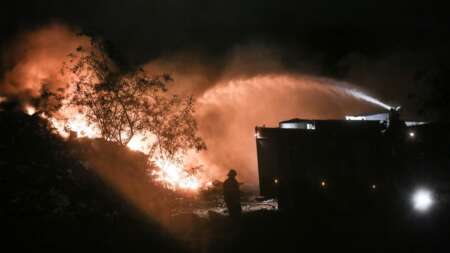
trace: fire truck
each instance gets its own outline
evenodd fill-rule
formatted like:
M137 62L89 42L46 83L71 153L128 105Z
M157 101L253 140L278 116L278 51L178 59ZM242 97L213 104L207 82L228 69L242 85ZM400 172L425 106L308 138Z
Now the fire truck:
M360 116L348 116L343 119L320 120L310 119L293 119L280 122L278 127L255 127L260 193L264 197L278 199L280 210L290 212L303 212L307 210L313 213L323 210L330 212L353 212L381 210L389 208L419 214L434 212L448 205L447 201L450 190L450 143L449 124L444 122L423 122L402 120L398 108L393 108L389 112Z

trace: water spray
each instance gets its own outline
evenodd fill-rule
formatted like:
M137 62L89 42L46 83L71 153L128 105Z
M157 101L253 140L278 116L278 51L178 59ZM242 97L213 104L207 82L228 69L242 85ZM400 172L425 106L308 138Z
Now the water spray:
M387 110L392 110L399 111L400 107L398 106L392 106L385 103L376 98L373 97L367 94L360 90L356 89L354 85L350 83L348 83L344 81L338 81L333 79L327 78L319 78L320 81L326 84L330 84L331 83L335 85L339 90L359 100L363 100L364 101L383 108Z
M397 111L401 108L398 106L394 107L384 103L379 100L360 91L353 89L346 89L346 92L358 99L363 100L365 101L381 107L388 110L389 110L393 109Z

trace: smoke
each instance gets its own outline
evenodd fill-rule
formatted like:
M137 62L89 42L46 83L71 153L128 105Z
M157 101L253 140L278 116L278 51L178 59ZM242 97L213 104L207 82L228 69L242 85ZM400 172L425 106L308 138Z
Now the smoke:
M338 86L332 79L324 79L308 76L288 74L279 74L275 75L260 75L250 78L220 82L211 89L202 94L198 99L198 109L197 116L199 123L200 134L205 140L209 150L201 154L201 160L206 163L208 168L213 173L212 178L223 178L227 170L231 168L238 170L240 179L250 185L257 185L257 177L256 144L254 134L254 127L263 125L270 126L277 126L279 121L295 118L320 119L332 119L343 118L347 114L355 114L375 110L374 106L352 97L345 88Z
M190 157L191 161L203 164L210 178L223 179L230 168L236 169L240 180L251 186L256 186L258 182L256 152L256 143L254 137L254 126L277 126L279 121L294 118L331 119L343 118L349 114L357 114L384 110L389 106L365 93L352 84L318 76L318 66L305 62L295 71L285 66L281 50L264 45L254 44L243 46L239 46L231 50L220 63L212 62L206 57L192 53L184 53L176 54L153 61L146 65L145 69L172 73L175 80L174 89L197 98L197 110L196 115L199 125L199 131L208 146L208 150Z
M22 102L26 102L32 99L40 96L43 88L54 90L61 88L65 88L66 83L61 72L63 64L69 54L75 51L78 46L89 46L89 38L85 36L78 36L77 31L61 24L54 23L35 30L25 32L17 36L9 42L9 47L2 52L2 65L5 66L0 81L0 95L21 100Z
M358 90L353 85L318 76L320 67L313 61L308 62L299 60L298 68L287 67L283 56L285 52L276 46L256 43L235 46L229 53L221 57L212 57L197 51L179 52L149 61L143 68L152 73L170 73L175 81L170 88L171 92L183 95L193 95L198 101L196 115L199 126L199 133L205 140L209 150L189 156L190 162L202 164L210 178L223 179L228 169L234 168L239 172L238 179L249 185L257 185L256 145L254 138L254 127L258 125L276 126L279 121L294 118L312 118L317 119L342 118L347 114L355 114L381 110L372 103L377 101ZM35 30L24 33L11 42L11 46L4 54L2 61L5 68L0 84L0 96L19 98L24 102L40 96L43 87L51 89L63 88L66 84L60 70L68 54L72 52L79 46L89 46L89 37L76 35L76 30L60 24L51 24Z

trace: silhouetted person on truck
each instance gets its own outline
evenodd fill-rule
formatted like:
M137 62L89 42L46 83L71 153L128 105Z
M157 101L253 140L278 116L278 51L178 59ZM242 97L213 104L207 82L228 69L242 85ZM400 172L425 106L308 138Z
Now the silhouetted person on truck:
M241 210L240 195L239 184L237 180L236 179L237 172L235 170L231 169L228 174L228 178L225 181L223 185L223 189L224 199L228 209L231 218L239 218L241 215Z

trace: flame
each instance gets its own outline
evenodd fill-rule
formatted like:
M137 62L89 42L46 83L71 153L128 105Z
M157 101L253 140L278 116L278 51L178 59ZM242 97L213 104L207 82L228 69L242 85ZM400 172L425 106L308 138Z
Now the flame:
M260 123L269 122L276 123L281 118L287 118L299 115L313 118L334 117L340 114L339 110L327 110L326 114L322 111L322 107L331 108L337 104L331 99L319 99L325 96L329 96L324 98L344 97L349 96L387 108L389 106L370 96L354 88L351 84L330 79L311 76L266 75L245 79L235 79L223 81L213 88L204 93L197 100L200 106L199 114L202 125L199 130L202 135L214 144L221 140L220 144L214 145L215 153L229 154L231 152L238 154L233 161L220 155L204 156L197 154L187 154L180 163L177 159L164 159L152 156L149 158L158 168L149 174L156 180L171 189L196 190L207 187L208 181L203 173L191 173L189 164L202 164L208 167L208 178L216 178L222 176L223 168L235 166L239 167L256 168L255 150L250 148L255 144L251 131L252 127ZM94 125L90 124L85 114L69 103L65 103L56 115L47 116L60 135L67 138L74 132L77 137L94 138L101 138L101 131ZM154 136L137 133L126 146L131 150L138 151L149 154L150 148L155 141ZM233 112L245 107L249 109L243 111L252 113L239 114L233 113L232 118L240 124L231 124L225 131L216 131L212 132L208 129L216 129L217 119L209 120L210 115L224 115L222 119L227 119L229 110ZM240 174L242 178L256 182L257 176L255 170L246 169ZM271 105L269 111L266 105L254 106L261 101ZM35 109L31 107L24 107L27 113L33 113ZM301 112L298 108L298 101L303 101ZM259 95L257 101L252 100L256 91ZM232 140L239 145L235 146L229 144ZM355 105L351 99L347 107ZM301 91L296 93L296 97L292 97L293 91ZM290 98L280 102L280 97ZM221 151L221 146L227 149ZM77 92L70 89L70 93ZM229 151L231 145L234 149Z
M145 142L137 138L133 137L127 145L129 149L136 151L141 151L145 150Z
M207 184L207 180L201 180L201 176L187 172L186 166L181 162L177 162L166 159L156 158L150 158L158 168L157 170L153 170L149 175L166 187L173 190L180 190L197 191ZM77 137L94 138L101 138L101 131L94 125L89 123L89 122L85 115L72 106L65 106L60 110L56 116L48 116L44 114L40 116L48 119L61 137L68 138L73 131ZM127 145L130 150L148 153L151 145L154 140L153 136L147 136L143 134L136 134ZM32 109L25 109L27 112Z
M32 115L36 112L36 108L30 105L26 105L25 108L25 113L31 116Z
M91 39L87 36L78 36L78 31L62 24L54 23L23 34L18 42L9 50L6 58L14 62L0 80L0 104L8 100L2 95L24 98L26 102L39 97L44 89L57 94L61 89L66 95L75 94L76 88L71 81L70 74L66 75L61 71L66 64L73 64L62 60L79 47L96 50L92 46ZM58 134L65 138L97 138L101 137L101 130L90 122L84 113L76 105L70 104L69 99L62 101L62 107L51 114L39 113L39 116L48 120ZM203 184L198 175L189 175L182 163L158 160L155 164L160 167L154 176L157 180L175 189L179 188L188 189L199 189ZM137 134L127 145L130 150L140 151L148 154L152 143L154 143L154 137ZM38 109L28 104L23 107L24 112L30 115L35 114Z
M181 162L173 161L168 159L158 158L152 158L151 160L159 169L150 173L151 176L155 178L156 181L160 182L167 187L174 190L180 189L184 190L195 191L203 187L208 185L209 182L201 179L200 175L193 174L188 172L186 165ZM146 136L139 134L134 136L127 145L129 149L146 153L150 150L150 143L153 142L152 136Z
M153 136L151 135L146 135L138 133L131 139L127 145L128 148L134 151L139 151L144 153L148 153L150 150L150 146L152 142L153 144L155 140Z
M101 137L100 130L93 125L88 123L89 122L85 115L79 112L76 108L66 106L59 110L57 115L50 117L44 114L43 117L48 119L52 123L53 127L57 130L58 134L65 138L69 137L71 132L75 133L77 137L93 138L97 138Z
M154 162L161 170L157 171L153 171L151 174L157 178L157 181L161 181L165 183L169 188L176 189L178 188L186 190L197 190L203 186L199 178L187 172L183 166L178 164L173 161L161 159L155 159Z

